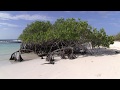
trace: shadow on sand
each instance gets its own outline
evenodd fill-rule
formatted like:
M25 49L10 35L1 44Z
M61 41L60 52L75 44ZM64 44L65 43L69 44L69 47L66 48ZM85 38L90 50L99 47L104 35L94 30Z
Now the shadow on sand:
M92 49L91 51L93 54L92 55L88 54L84 55L87 56L99 56L112 55L120 54L120 50L114 49L101 48L94 48L96 49Z
M111 55L115 55L120 54L120 50L114 49L100 48L94 48L96 49L88 50L90 51L83 55L80 54L76 54L77 57L82 56L84 56L81 58L85 57L92 56L97 56L95 57L100 56ZM39 56L33 53L24 53L26 54L21 54L21 55L23 59L23 61L21 62L28 61L35 59L40 57ZM61 60L65 60L66 59L61 59L59 58L59 59L55 57L53 58L55 58L54 62L57 62ZM10 61L12 64L19 63L19 61L15 61L12 60ZM47 62L40 65L49 64L51 64L49 62L47 63ZM47 58L45 57L42 59L44 60ZM92 52L92 55L89 53ZM61 56L56 56L59 57L60 57ZM72 60L74 60L73 58ZM54 64L53 63L53 65L54 65Z
M23 61L21 62L28 61L38 58L39 56L32 52L28 53L25 53L21 54L21 56L23 59ZM11 60L9 61L13 64L17 63L21 63L17 60L18 61L12 60Z

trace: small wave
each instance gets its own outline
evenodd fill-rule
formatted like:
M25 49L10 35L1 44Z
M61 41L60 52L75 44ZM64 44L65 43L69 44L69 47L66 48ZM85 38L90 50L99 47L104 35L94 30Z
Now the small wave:
M3 56L10 55L12 54L0 54L0 56Z
M16 39L12 39L14 40L0 40L0 43L21 43L23 41Z

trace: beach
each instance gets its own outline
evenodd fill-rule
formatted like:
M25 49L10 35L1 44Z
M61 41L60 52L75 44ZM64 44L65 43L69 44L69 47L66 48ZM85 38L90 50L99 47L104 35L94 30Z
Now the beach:
M46 64L49 63L45 60L45 56L44 59L41 59L41 58L34 55L34 57L32 57L32 55L30 55L31 57L30 58L34 58L30 60L26 60L22 62L17 62L13 64L3 65L0 68L0 79L120 79L120 54L113 54L115 53L112 49L116 50L120 50L120 42L116 41L115 41L113 45L110 45L110 49L107 51L106 52L104 48L104 53L100 52L102 54L98 55L100 54L93 56L84 56L82 55L77 58L72 60L66 59L60 59L60 57L55 57L56 61L55 64Z

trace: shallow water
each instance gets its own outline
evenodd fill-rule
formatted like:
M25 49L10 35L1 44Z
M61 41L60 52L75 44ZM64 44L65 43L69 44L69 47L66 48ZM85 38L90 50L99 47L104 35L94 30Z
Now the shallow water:
M0 61L3 60L9 60L10 57L12 53L18 50L19 50L20 46L20 43L0 43Z
M12 64L10 60L8 59L10 58L12 53L18 50L19 50L20 46L20 43L10 43L0 42L0 67Z

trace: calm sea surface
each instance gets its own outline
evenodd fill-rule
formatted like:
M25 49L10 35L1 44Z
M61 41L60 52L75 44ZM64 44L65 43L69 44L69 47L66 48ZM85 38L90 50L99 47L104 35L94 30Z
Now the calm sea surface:
M9 59L12 53L18 50L19 50L20 46L21 43L12 43L0 42L0 66L3 65L8 64L9 63Z

